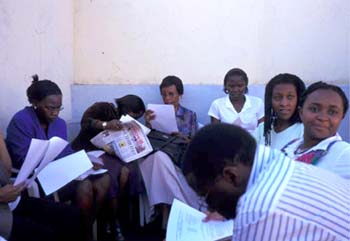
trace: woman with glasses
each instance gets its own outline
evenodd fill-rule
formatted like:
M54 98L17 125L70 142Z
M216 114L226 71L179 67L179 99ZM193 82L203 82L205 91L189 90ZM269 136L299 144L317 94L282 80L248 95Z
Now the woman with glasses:
M174 198L178 199L195 208L199 208L201 203L197 195L188 184L180 168L174 164L169 155L162 151L158 151L144 159L139 161L139 165L146 189L149 202L151 206L157 205L162 213L163 217L163 228L166 227L169 211L169 207L172 203ZM167 76L162 81L159 87L164 104L170 104L174 106L177 125L180 133L172 133L182 137L188 141L194 136L198 128L197 123L196 114L195 112L184 107L180 103L181 96L184 94L184 88L181 79L176 76ZM147 110L145 115L146 125L151 127L150 121L155 118L154 112L151 110Z
M57 84L49 80L39 80L39 76L35 75L31 84L27 90L27 94L28 100L31 105L26 107L15 114L11 120L7 129L7 137L6 141L9 152L12 159L14 167L20 169L23 163L31 142L32 138L47 140L55 136L67 140L67 129L66 122L59 117L59 113L62 108L62 93ZM105 201L106 195L110 186L110 178L108 174L102 174L89 179L85 179L82 181L74 181L62 188L58 192L59 196L62 201L70 200L81 209L84 216L85 232L86 240L92 240L92 227L95 217L99 215L99 211ZM58 159L73 153L71 146L67 145L65 149L55 158Z

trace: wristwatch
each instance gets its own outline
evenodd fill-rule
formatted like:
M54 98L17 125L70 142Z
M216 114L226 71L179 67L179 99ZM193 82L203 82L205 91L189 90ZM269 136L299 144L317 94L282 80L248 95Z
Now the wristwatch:
M102 126L103 130L105 130L107 126L107 122L102 122Z

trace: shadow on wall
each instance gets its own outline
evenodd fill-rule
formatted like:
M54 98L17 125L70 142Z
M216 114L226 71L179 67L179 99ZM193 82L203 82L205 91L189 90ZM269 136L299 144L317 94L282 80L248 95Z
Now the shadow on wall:
M102 101L114 102L114 98L118 98L128 94L134 94L140 96L144 101L146 106L149 103L162 103L158 85L72 85L72 122L68 124L70 140L76 136L80 128L80 119L85 109L95 102ZM199 122L204 125L209 123L210 119L207 113L211 103L214 99L225 96L221 85L184 85L184 94L180 102L184 106L195 111ZM342 122L339 132L345 141L350 141L350 137L349 128L350 124L349 119L349 111ZM248 94L259 97L263 99L265 86L263 85L250 85ZM349 85L341 85L342 88L349 99Z

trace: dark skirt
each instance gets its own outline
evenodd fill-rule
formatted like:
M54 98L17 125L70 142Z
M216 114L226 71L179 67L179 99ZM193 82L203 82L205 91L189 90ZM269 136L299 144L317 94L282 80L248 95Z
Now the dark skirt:
M129 176L127 185L128 191L127 189L127 194L132 196L137 195L143 191L142 177L141 177L139 169L136 161L130 162L131 163L126 163L115 156L106 153L99 157L103 160L104 164L103 168L107 169L109 174L111 178L111 187L109 191L109 198L113 198L118 196L120 192L119 191L119 179L122 167L125 166L129 169Z

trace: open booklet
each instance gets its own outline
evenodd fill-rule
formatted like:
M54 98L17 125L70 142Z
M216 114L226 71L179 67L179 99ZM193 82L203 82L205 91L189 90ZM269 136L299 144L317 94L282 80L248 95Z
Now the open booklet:
M135 120L131 120L126 122L123 122L123 126L122 130L115 131L109 130L105 130L101 132L90 140L95 146L104 149L108 149L112 150L119 158L125 162L130 162L142 157L150 153L153 149L149 141L147 136L139 124Z
M52 137L51 139L47 140L32 139L27 154L16 178L14 185L17 185L21 183L26 183L27 187L31 185L35 178L37 177L46 195L49 195L81 175L92 168L92 164L85 151L80 151L64 157L57 160L53 161L62 151L67 146L68 142L58 137ZM15 209L19 202L20 198L11 203L9 203L11 210Z
M233 220L223 221L216 221L202 222L206 215L199 211L176 199L174 199L171 209L167 226L166 241L191 241L195 240L206 241L227 240L231 240L230 238L233 232Z

